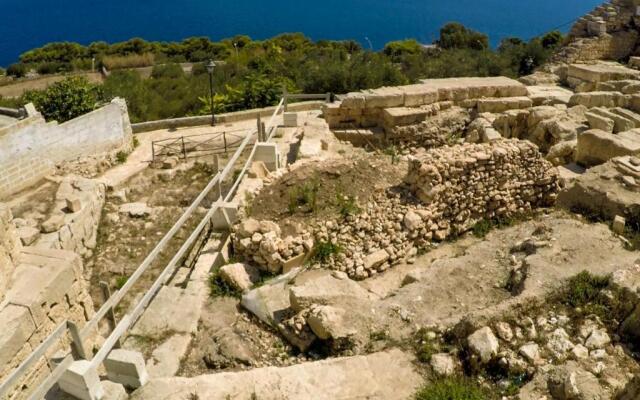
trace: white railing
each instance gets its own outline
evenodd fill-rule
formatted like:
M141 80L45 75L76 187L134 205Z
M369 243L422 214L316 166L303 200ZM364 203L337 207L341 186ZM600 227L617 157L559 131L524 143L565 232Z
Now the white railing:
M145 311L157 293L179 265L179 263L191 248L216 212L233 197L253 159L260 137L267 143L273 136L276 129L275 121L278 115L286 109L287 98L292 95L285 94L271 116L262 133L259 125L257 130L251 131L244 139L222 171L216 174L184 213L148 255L129 278L124 286L108 297L105 302L80 331L72 321L63 321L0 385L0 399L5 398L25 374L69 332L72 346L80 359L90 360L92 369L100 365L129 329ZM194 230L136 305L116 323L114 309L148 269L212 190L220 185L230 173L244 150L254 137L256 138L253 148L240 173L223 199L222 193L217 201L211 207ZM29 399L40 400L54 386L65 371L74 360L71 350L29 396ZM84 344L104 317L109 317L114 326L109 336L94 356L90 359Z

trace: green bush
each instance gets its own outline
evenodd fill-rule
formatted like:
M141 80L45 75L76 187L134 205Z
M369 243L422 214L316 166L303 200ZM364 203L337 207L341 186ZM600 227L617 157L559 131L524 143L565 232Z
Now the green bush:
M127 161L128 157L128 153L123 151L118 151L116 154L116 162L120 164L124 163Z
M452 22L443 26L440 31L440 37L438 41L439 46L444 49L450 49L454 48L461 49L466 49L483 50L489 48L489 40L488 36L479 32L472 30L457 22Z
M303 211L308 212L315 212L317 209L317 197L320 187L319 181L315 178L303 185L292 188L289 192L289 197L288 210L290 214L295 213L299 208L303 208Z
M597 301L602 290L608 287L611 278L607 276L599 276L593 275L586 271L584 271L579 274L569 279L564 292L563 298L564 302L574 308L579 307L583 307L590 303Z
M46 89L41 91L28 91L23 96L25 103L32 102L47 120L55 120L61 123L70 120L93 110L100 97L100 92L98 87L88 82L87 78L81 77L68 77L61 81L54 83Z
M415 400L493 400L499 397L491 391L480 386L476 383L466 378L460 377L453 377L440 379L425 385L415 395Z
M22 64L12 64L7 67L6 72L7 76L12 76L16 78L20 78L25 76L28 71L26 65Z

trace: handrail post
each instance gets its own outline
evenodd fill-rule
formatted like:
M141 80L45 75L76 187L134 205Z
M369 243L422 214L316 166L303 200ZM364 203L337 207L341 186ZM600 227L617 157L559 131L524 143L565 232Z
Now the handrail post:
M224 147L225 153L226 155L228 151L227 150L227 146L226 131L223 131L223 135Z
M283 104L284 108L284 112L287 112L288 110L288 90L286 86L286 84L283 88L283 97L284 101Z
M117 321L113 307L110 307L107 313L107 318L109 322L111 332L115 329L117 325ZM104 281L100 281L99 284L101 288L105 304L111 297L111 292L108 284ZM120 342L119 339L116 343L116 348L120 348Z
M217 175L218 174L220 173L220 165L219 158L217 154L214 154L214 167ZM218 195L218 199L222 199L222 190L221 179L218 179L217 186Z
M155 141L152 141L152 161L155 162Z
M331 101L331 93L329 92L327 92L325 96L325 103L330 103Z
M184 136L181 137L182 147L183 157L186 161L187 158L186 153L186 149L185 145Z
M72 344L77 354L81 359L86 360L88 359L86 351L78 328L76 324L71 321L67 321L67 327L69 330L72 340Z

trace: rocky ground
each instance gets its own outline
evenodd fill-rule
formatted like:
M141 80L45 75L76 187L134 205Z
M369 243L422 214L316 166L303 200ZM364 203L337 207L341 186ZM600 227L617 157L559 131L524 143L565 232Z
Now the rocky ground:
M129 180L120 188L107 196L98 233L97 245L93 257L84 264L87 277L92 281L93 297L98 305L104 300L98 282L105 281L113 288L120 288L125 284L127 279L177 220L209 181L211 176L210 167L204 164L182 166L179 170L147 169ZM199 221L204 211L200 209L177 234L156 262L152 265L151 270L156 272L163 268ZM156 273L150 272L138 285L142 288L148 287L155 278ZM128 302L132 299L125 299L123 310Z

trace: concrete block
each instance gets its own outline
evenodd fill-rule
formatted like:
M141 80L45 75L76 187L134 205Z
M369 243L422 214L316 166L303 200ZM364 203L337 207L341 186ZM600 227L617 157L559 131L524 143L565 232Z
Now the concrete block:
M294 112L287 112L283 114L283 123L285 127L297 127L298 125L298 117L297 119L298 114Z
M623 234L625 229L626 222L625 218L622 217L618 215L614 218L612 225L612 229L615 233L619 234Z
M148 380L148 376L143 355L135 351L120 349L114 349L105 360L104 364L109 380L113 382L120 383L128 388L135 389L145 385Z
M270 171L274 171L280 168L279 161L279 153L277 145L274 143L257 143L256 149L253 160L255 162L262 161L269 170Z
M229 222L232 226L237 220L238 208L238 204L234 203L222 203L212 216L211 221L213 229L222 230L229 230Z
M96 370L91 368L91 363L86 360L80 360L72 363L59 380L58 385L62 391L81 400L99 400L103 398L105 392Z

